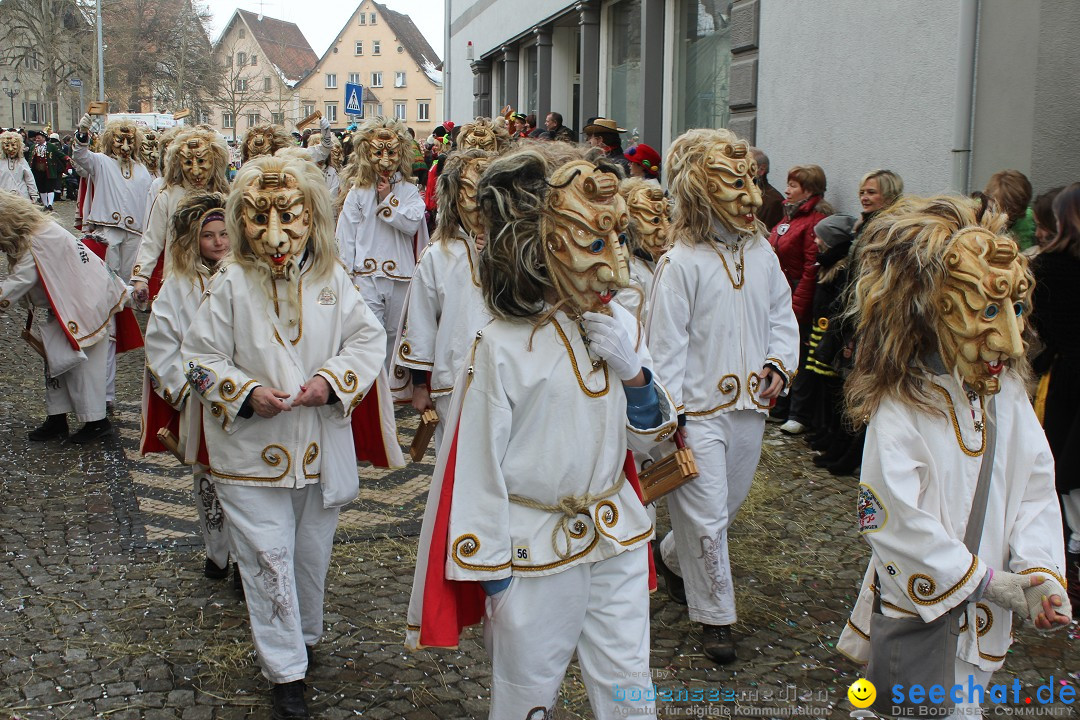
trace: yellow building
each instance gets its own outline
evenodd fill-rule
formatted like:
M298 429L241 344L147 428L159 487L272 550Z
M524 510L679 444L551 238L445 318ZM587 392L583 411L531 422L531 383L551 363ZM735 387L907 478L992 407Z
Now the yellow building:
M302 118L318 108L336 129L345 128L354 117L346 115L345 85L350 82L362 85L365 91L363 101L365 117L380 115L398 117L413 129L419 138L426 137L442 120L443 95L441 61L409 16L394 11L372 0L363 0L311 72L296 86Z

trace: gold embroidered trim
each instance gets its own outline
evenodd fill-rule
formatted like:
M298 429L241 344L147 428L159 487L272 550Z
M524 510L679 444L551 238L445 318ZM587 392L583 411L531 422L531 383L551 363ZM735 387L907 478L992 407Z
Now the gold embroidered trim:
M496 571L506 569L512 566L509 561L495 566L476 565L460 559L474 556L478 551L480 547L480 541L475 535L469 534L458 537L452 544L452 549L451 554L452 558L456 564L466 570L485 571Z
M408 281L411 280L411 276L401 275L395 274L394 271L398 268L395 260L387 260L382 263L381 268L382 272L388 277L392 279Z
M703 411L686 411L684 414L688 416L702 416L709 415L735 405L738 400L741 393L741 382L737 375L731 374L723 376L717 384L717 389L725 396L735 393L730 400L719 405L711 409Z
M298 278L297 291L298 296L297 313L298 330L296 338L290 341L293 346L297 345L302 337L303 333L303 277ZM273 298L275 313L280 319L279 301L277 291L276 282L272 282ZM285 345L275 326L274 331L274 337L280 344Z
M773 406L769 401L762 405L755 396L759 389L761 382L764 378L755 372L751 372L748 377L748 395L752 403L758 408L767 410L771 410Z
M585 384L578 366L575 354L570 342L562 328L557 318L552 317L552 322L559 338L563 344L569 356L575 377L580 388L589 398L598 398L607 394L610 388L608 369L606 363L602 364L604 380L604 387L598 391L592 391Z
M280 445L272 444L265 447L261 454L263 461L272 467L278 467L282 462L286 461L285 469L277 477L259 477L228 474L214 469L212 465L209 470L211 475L229 480L269 482L279 481L289 473L292 467L292 459L287 449Z
M472 247L475 247L475 238L463 238L459 236L457 239L466 245L465 251L470 270L470 280L475 287L480 288L481 286L477 276L475 265L472 256L472 249L469 242L473 243Z
M228 423L228 417L225 405L215 402L211 403L210 411L213 416L220 419L222 427L225 428Z
M865 632L860 629L849 619L847 621L847 626L853 630L854 632L865 640L870 642L870 637L868 633Z
M106 321L92 331L80 337L76 337L76 341L80 343L88 338L92 337L105 328L115 314L121 310L127 297L127 292L125 291L118 302L112 307L106 315ZM69 321L68 326L73 334L78 333L78 328L77 324Z
M967 447L962 434L952 398L948 390L935 383L929 385L942 395L946 402L951 422L957 442L964 454L970 457L979 457L983 454L986 444L986 422L981 423L981 442L980 447L976 450L972 450ZM985 410L985 403L983 407Z
M880 597L880 589L873 583L868 587L872 592L879 595L879 601L883 607L885 607L905 615L918 616L918 613L905 609L887 601Z
M770 364L776 367L785 377L786 385L789 385L795 378L799 370L791 371L788 370L780 359L775 357L770 356L765 359L765 364Z
M1052 576L1062 587L1067 589L1067 581L1056 572L1048 568L1042 567L1036 567L1018 571L1017 574L1024 575L1040 572Z
M411 346L406 340L399 345L398 354L401 359L408 362L429 367L433 367L434 363L425 361L410 357L408 357L412 352Z
M677 422L670 422L655 430L640 430L628 424L626 428L631 432L638 435L650 435L656 433L653 439L658 442L666 439L677 430Z
M967 571L961 579L953 586L937 597L919 597L923 596L932 596L937 588L937 584L931 577L921 574L913 574L910 578L908 584L908 595L914 603L925 606L929 606L945 600L967 583L975 573L978 567L979 561L976 556L972 556L972 561Z
M220 395L228 402L233 402L240 398L249 387L257 382L253 379L248 381L237 391L235 382L230 379L223 379L220 385Z
M709 243L710 246L722 261L726 273L734 290L739 290L743 287L745 280L744 269L745 271L744 258L744 246L739 246L739 258L735 265L738 281L732 275L725 257L718 247L719 243L714 241Z
M341 380L335 373L325 368L320 368L316 373L324 373L330 377L336 385L339 391L346 393L354 393L358 388L358 378L355 372L351 370L346 370Z
M309 473L308 468L319 456L320 452L318 444L314 442L311 442L305 452L303 463L304 477L307 479L316 479L320 477L320 473Z
M537 572L552 569L563 566L583 557L592 551L598 543L600 535L594 532L592 541L580 552L563 559L542 565L534 566L524 566L515 564L512 566L515 571L522 572Z
M976 603L976 630L979 637L984 636L992 627L994 623L993 615L989 607L983 603ZM985 619L978 614L981 609L986 614Z

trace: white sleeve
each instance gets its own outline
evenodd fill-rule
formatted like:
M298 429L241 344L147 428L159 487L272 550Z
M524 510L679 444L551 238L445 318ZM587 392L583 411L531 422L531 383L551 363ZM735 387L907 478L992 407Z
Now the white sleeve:
M40 278L32 252L27 250L14 266L10 270L8 275L0 285L0 310L4 310L22 298L39 282Z
M343 204L338 220L335 234L339 245L340 256L348 272L353 273L359 269L356 264L356 249L359 231L364 220L363 211L360 202L358 189L354 188L349 190Z
M189 393L188 383L181 357L181 344L186 328L181 326L179 308L183 293L180 283L186 281L174 276L165 282L148 318L144 340L146 366L154 392L175 408L180 410Z
M23 180L27 187L30 198L33 202L38 202L40 197L35 178L29 165L24 160L22 163L22 170Z
M435 359L435 345L441 313L441 302L437 288L438 280L434 272L435 254L444 251L438 245L430 245L422 255L410 283L409 300L401 330L395 361L402 366L418 370L430 371L433 367Z
M669 258L664 257L656 270L651 299L646 336L654 364L652 368L655 380L666 389L675 405L675 412L683 412L683 384L685 376L689 343L691 312L684 275L681 268L673 266Z
M415 186L403 181L398 183L386 198L378 204L376 215L379 219L407 236L411 237L416 233L423 218L425 208L424 203Z
M168 194L162 190L149 200L150 209L134 267L132 273L132 282L137 281L148 282L156 267L158 260L165 248L168 229L168 225L171 220L168 209Z

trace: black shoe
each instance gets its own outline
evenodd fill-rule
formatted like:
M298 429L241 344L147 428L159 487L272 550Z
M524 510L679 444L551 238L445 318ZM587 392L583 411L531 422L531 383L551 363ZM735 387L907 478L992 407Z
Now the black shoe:
M304 681L298 680L289 683L277 684L272 686L272 720L296 720L310 718L304 695L306 687Z
M309 645L305 645L307 660L308 669L310 670L315 664L315 660L314 647Z
M727 664L737 660L736 647L732 635L730 625L710 625L702 624L702 646L703 652L706 656L719 664Z
M653 552L655 569L664 579L666 591L672 601L682 605L687 605L684 582L682 578L669 568L663 560L659 541L653 544Z
M69 442L77 445L86 444L112 435L112 424L107 418L100 420L87 422L84 426L69 438Z
M204 570L204 576L210 579L218 580L226 578L229 572L229 566L227 562L225 567L220 567L210 558L206 556Z
M42 425L28 433L28 439L34 442L38 442L61 438L66 438L68 434L68 426L66 414L57 414L48 416Z
M1080 617L1080 554L1070 553L1066 552L1066 568L1067 594L1073 610L1073 617L1076 618Z
M807 441L808 446L813 450L819 452L827 451L833 442L833 438L831 434L826 432L812 436Z
M847 450L841 457L825 466L832 475L839 476L844 476L853 475L861 464L863 449L863 445L862 438L860 437L851 443Z
M232 584L234 590L241 600L245 600L245 593L241 575L239 570L238 563L233 562L232 567L233 567Z

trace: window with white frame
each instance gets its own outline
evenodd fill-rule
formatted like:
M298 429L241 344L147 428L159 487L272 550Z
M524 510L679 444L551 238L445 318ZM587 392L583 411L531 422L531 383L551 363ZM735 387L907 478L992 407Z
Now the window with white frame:
M236 92L246 92L248 88L248 82L246 78L236 78L234 82L234 88Z
M353 72L349 73L349 77L348 82L352 84L361 84L360 76L360 72Z
M242 52L238 52L236 56L237 58L237 65L241 67L245 66L247 61L247 57L246 53Z
M371 80L370 87L383 87L382 76L382 72L371 72Z
M395 74L395 88L401 88L406 87L406 72L402 71L396 71Z
M377 22L377 17L376 13L370 13L370 24L374 26Z
M417 121L422 122L430 121L430 100L419 100L417 103Z
M358 24L361 25L366 25L367 15L366 13L360 13L358 17Z
M278 125L284 125L284 112L271 112L271 123Z
M264 77L263 90L268 93L271 92L271 77Z
M403 121L407 121L407 106L406 101L394 101L394 118Z
M315 112L315 104L303 104L301 107L301 113L302 117L307 117Z
M354 54L357 56L363 55L363 42L358 40L355 44Z
M234 124L233 113L226 113L222 112L222 128L233 128Z
M333 89L337 88L337 82L336 73L326 73L325 78L325 87L328 89Z
M258 55L253 53L250 57L250 64L255 67L258 63Z
M256 111L247 113L247 126L250 128L259 125L261 121L261 117L260 113Z
M375 40L372 44L372 55L381 55L381 41Z
M336 103L326 103L325 106L324 117L328 122L333 123L337 121L337 112L338 108Z

